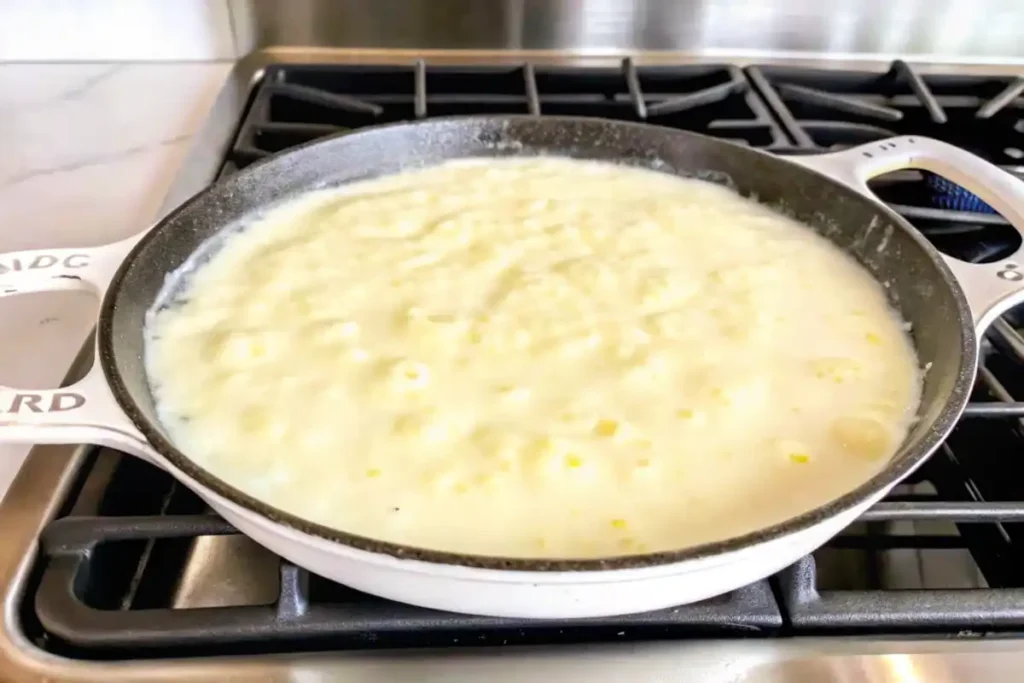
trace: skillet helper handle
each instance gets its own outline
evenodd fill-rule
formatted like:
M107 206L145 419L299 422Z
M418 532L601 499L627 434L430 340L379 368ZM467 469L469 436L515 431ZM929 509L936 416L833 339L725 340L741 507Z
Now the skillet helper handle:
M131 449L142 438L115 402L98 363L94 363L85 377L72 385L55 389L16 388L0 385L0 442L32 444L63 444L86 443ZM102 299L116 270L139 236L135 236L126 240L98 247L70 249L44 249L0 254L0 298L50 291L87 291Z
M841 182L874 199L866 183L872 178L900 169L918 169L928 171L951 181L973 193L1004 217L1024 239L1024 182L994 165L958 147L933 139L914 136L902 136L870 143L839 152L789 159L795 162ZM942 255L964 291L971 308L976 330L982 331L1007 310L1024 301L1024 245L1009 256L997 262L982 264L970 263Z

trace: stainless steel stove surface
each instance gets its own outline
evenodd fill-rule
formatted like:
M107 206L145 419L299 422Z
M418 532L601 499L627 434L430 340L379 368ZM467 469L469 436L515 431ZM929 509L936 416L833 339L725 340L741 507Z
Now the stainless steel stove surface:
M771 578L708 602L646 614L571 622L537 622L452 615L391 603L326 581L278 558L237 533L169 475L137 459L107 449L84 447L65 461L50 453L31 458L0 514L20 529L25 544L0 552L0 567L8 582L3 653L8 663L34 658L71 678L168 676L286 680L303 670L322 675L318 680L581 680L663 680L686 673L685 680L840 680L838 660L867 677L841 680L951 680L957 659L940 665L923 653L954 642L974 666L995 666L1005 645L1024 635L1024 484L1024 341L1018 333L1024 319L1014 311L990 330L972 404L946 444L917 474L826 547ZM292 58L260 66L224 93L192 165L230 174L261 158L315 138L384 122L470 113L567 114L637 120L704 133L785 155L815 152L902 133L923 134L956 143L1018 174L1024 173L1024 80L1003 75L921 73L899 61L887 71L836 71L766 65L601 63L600 67L508 60L443 65L402 57L371 65ZM1017 247L1018 234L975 198L919 172L902 172L875 181L874 189L947 253L978 262L999 259ZM48 507L25 502L31 483L48 482ZM832 653L832 664L802 659L810 653ZM41 530L38 557L28 540ZM927 671L946 677L905 677Z

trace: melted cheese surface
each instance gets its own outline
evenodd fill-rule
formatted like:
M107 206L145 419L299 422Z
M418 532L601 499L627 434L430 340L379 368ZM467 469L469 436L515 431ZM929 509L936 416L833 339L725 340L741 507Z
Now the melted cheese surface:
M716 184L608 164L551 158L462 160L307 195L278 208L231 237L209 261L193 270L183 302L152 312L147 327L147 367L162 422L185 453L227 483L283 510L327 526L382 540L447 551L518 557L598 557L682 548L763 528L828 502L876 474L901 444L918 406L919 374L912 344L877 283L864 269L812 230Z

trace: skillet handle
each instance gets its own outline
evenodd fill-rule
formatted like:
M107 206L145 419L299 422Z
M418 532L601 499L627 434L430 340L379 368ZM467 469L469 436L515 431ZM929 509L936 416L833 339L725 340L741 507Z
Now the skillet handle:
M902 169L923 169L950 180L975 194L1004 217L1024 239L1024 182L990 163L958 147L933 139L914 136L903 136L870 143L839 152L787 159L845 184L872 199L876 199L866 182L876 176ZM971 308L976 330L980 333L1007 310L1024 301L1024 245L1010 256L995 263L977 264L942 255L964 291Z
M31 444L66 444L85 443L118 448L152 461L152 449L116 403L99 365L94 363L85 377L72 385L55 389L22 389L0 385L0 442ZM47 249L0 254L0 298L40 292L66 290L87 291L102 299L117 268L140 237L134 236L126 240L93 248L69 249Z

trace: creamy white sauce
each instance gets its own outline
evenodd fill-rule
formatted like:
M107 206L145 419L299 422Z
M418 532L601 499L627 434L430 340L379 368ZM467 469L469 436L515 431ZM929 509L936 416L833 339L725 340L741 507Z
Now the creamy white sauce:
M878 284L863 268L808 228L717 185L644 170L562 159L460 161L314 193L287 204L227 240L221 251L192 274L185 302L158 312L147 327L147 366L162 422L185 453L224 481L272 505L332 528L418 547L501 556L593 557L672 549L735 536L791 518L849 491L879 471L904 439L918 404L919 374L912 345Z

